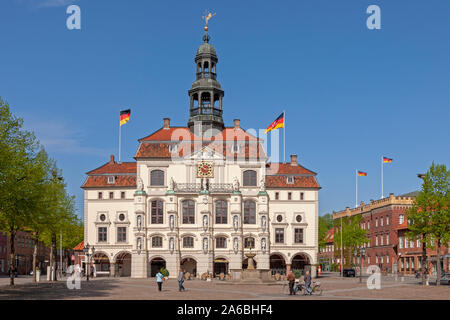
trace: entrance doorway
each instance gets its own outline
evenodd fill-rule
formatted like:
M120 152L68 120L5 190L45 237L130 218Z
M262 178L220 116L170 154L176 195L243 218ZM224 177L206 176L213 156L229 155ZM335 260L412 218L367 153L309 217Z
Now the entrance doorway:
M116 263L115 276L120 277L130 277L131 275L131 254L127 252L123 252L118 255L116 259Z
M155 258L151 260L150 265L150 277L155 277L158 272L159 272L161 268L166 268L166 262L164 259L160 258Z
M197 273L197 261L191 258L186 258L182 260L181 264L181 268L182 268L191 275L191 276L196 277Z
M214 260L214 275L219 275L223 272L226 276L228 273L228 262L226 259L220 258L218 258Z

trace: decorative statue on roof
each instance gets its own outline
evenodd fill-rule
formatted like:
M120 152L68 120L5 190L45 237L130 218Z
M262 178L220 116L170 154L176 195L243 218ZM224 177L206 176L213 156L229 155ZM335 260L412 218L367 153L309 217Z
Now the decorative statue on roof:
M239 190L239 181L237 177L235 176L233 179L233 191L238 192Z
M144 190L144 186L143 181L141 178L138 178L137 181L137 190L142 191Z
M169 190L174 190L175 186L175 182L173 177L171 177L169 184Z
M261 180L260 181L260 192L265 192L266 190L266 181L265 176L262 176Z

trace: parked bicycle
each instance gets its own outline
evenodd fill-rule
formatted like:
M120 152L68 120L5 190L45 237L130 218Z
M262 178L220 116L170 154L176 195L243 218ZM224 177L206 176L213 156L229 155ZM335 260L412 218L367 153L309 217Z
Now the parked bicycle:
M322 295L323 290L322 290L320 282L315 282L313 281L310 288L311 288L311 295L315 294L316 295ZM294 291L297 295L297 293L301 294L306 295L306 288L304 283L302 282L296 282L294 286ZM289 295L290 291L289 287L289 283L285 283L283 286L283 293L287 295Z

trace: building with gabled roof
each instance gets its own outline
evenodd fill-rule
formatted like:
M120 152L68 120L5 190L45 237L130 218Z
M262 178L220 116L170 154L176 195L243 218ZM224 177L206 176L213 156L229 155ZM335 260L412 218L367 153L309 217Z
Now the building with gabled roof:
M136 278L153 277L163 266L174 276L180 266L197 278L207 273L228 275L234 279L239 279L248 265L247 253L255 253L256 267L262 278L269 278L276 273L284 274L290 269L314 269L317 262L318 200L319 186L316 173L299 164L296 155L291 156L291 163L269 163L262 139L243 129L237 118L232 127L226 127L222 118L224 93L217 79L217 55L206 29L203 43L198 50L195 59L196 70L194 83L189 91L189 118L187 126L172 126L168 117L164 119L161 128L138 140L139 146L134 156L135 162L117 163L113 156L102 166L89 172L83 185L85 206L85 242L95 247L93 261L97 274L131 276Z

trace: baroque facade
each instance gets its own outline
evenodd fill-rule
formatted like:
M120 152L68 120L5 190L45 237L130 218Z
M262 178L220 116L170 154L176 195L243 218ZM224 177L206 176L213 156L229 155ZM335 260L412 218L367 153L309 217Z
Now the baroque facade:
M225 127L222 116L224 92L217 80L216 69L218 58L206 29L203 43L198 49L195 59L196 79L188 93L190 100L188 126L172 126L168 118L164 119L162 128L139 140L139 146L134 158L135 162L116 162L112 155L108 163L88 173L84 184L85 242L95 247L93 262L97 275L128 276L137 278L152 277L163 266L174 276L180 266L197 278L205 273L226 274L239 279L242 269L248 267L246 254L255 253L256 270L283 274L290 269L310 269L314 275L317 261L318 236L318 192L320 188L315 173L300 165L296 155L291 156L291 163L269 163L262 140L242 129L237 119L232 127Z

